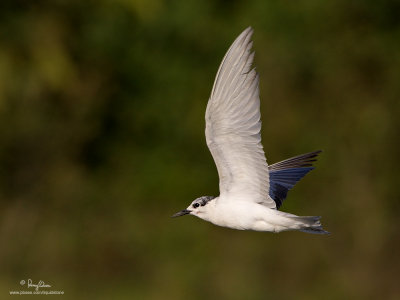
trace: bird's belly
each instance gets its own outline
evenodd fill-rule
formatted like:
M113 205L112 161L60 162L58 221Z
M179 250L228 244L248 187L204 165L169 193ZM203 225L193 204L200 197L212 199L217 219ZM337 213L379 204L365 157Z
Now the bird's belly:
M282 226L281 220L281 216L276 214L277 211L255 203L243 202L245 203L238 203L229 205L229 207L220 207L209 221L216 225L224 227L241 230L267 231L272 232L277 232L287 230L286 226Z
M229 228L241 230L254 230L265 231L267 226L263 226L264 221L268 214L266 210L270 210L265 207L257 204L255 205L246 201L245 203L237 203L226 205L222 205L218 208L216 213L211 217L209 221L216 225Z

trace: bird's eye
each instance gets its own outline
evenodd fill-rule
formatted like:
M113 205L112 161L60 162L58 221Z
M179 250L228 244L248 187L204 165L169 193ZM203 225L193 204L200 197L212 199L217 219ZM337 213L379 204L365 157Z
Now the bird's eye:
M192 207L196 208L200 206L200 204L198 203L196 203L192 205L194 206Z

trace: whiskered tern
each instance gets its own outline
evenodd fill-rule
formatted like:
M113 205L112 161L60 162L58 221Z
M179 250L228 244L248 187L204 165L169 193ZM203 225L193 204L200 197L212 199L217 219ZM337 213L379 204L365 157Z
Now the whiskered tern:
M218 170L220 195L218 197L204 196L196 199L185 209L172 216L175 217L190 214L217 225L234 229L276 232L295 230L317 234L329 234L323 229L318 216L298 216L278 210L286 197L289 190L304 176L313 169L312 165L320 151L311 152L288 159L268 166L261 142L261 121L258 76L253 66L254 52L251 52L252 44L251 38L253 31L250 26L239 35L227 52L218 70L206 110L206 127L205 132L207 145L212 155Z

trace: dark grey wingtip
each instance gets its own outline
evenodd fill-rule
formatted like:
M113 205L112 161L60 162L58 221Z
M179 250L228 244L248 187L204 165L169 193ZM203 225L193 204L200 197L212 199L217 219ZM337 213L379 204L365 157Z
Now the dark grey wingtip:
M275 170L281 170L283 169L294 168L311 167L313 163L317 160L317 156L322 152L322 150L318 150L316 151L315 151L299 155L279 162L271 165L268 167L270 171Z

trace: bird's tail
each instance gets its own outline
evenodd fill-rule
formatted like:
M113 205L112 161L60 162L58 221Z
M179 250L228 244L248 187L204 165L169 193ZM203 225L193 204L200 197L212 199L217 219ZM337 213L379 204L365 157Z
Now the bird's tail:
M290 218L296 219L297 222L300 223L300 227L301 228L297 229L303 232L314 234L331 234L327 231L323 230L322 226L319 220L322 217L316 216L294 216Z

